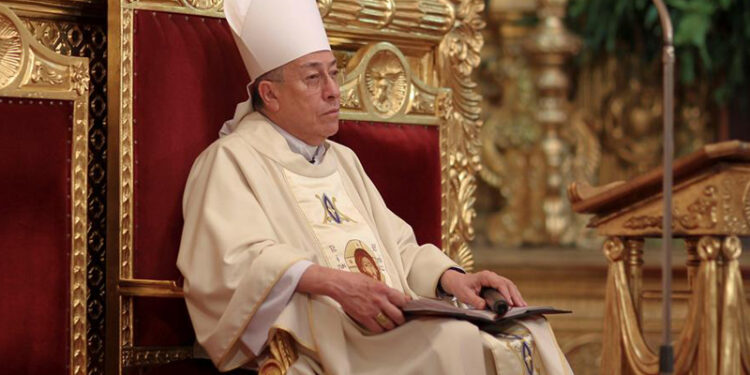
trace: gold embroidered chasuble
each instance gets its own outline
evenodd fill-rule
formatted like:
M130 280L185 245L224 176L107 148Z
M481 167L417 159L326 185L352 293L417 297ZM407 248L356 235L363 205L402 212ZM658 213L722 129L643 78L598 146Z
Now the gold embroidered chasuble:
M196 159L187 182L183 201L184 227L177 265L185 278L184 287L186 300L197 338L221 371L245 365L255 359L253 353L238 342L245 328L274 285L290 266L301 260L339 269L364 273L414 297L434 297L439 278L446 269L458 266L433 245L418 245L410 227L387 208L353 151L334 142L326 141L327 151L321 163L314 165L290 150L285 140L261 114L254 113L245 117L233 133L216 141ZM347 316L336 302L326 297L295 293L270 330L282 329L290 333L298 344L302 359L289 371L301 373L323 372L333 374L369 373L408 374L470 374L493 373L495 368L515 369L510 373L531 374L548 365L549 358L561 355L554 341L540 360L530 334L516 325L508 337L495 338L481 333L470 323L443 319L418 319L383 334L371 335ZM540 329L550 329L542 320Z

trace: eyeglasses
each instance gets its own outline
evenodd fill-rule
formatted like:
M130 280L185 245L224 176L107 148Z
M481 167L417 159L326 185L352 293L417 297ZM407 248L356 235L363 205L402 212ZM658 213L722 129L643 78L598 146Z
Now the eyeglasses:
M310 91L318 91L322 90L329 80L335 82L340 87L343 83L343 76L336 68L330 71L327 71L323 69L316 69L316 71L308 71L301 73L301 80Z

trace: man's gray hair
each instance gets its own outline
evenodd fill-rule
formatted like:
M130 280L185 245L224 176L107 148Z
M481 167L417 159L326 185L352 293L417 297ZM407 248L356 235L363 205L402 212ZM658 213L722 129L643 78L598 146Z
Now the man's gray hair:
M281 66L265 73L259 77L251 84L250 88L250 92L252 100L252 106L255 111L259 111L259 110L264 108L265 105L259 93L258 86L261 82L265 81L282 82L283 80L283 66Z

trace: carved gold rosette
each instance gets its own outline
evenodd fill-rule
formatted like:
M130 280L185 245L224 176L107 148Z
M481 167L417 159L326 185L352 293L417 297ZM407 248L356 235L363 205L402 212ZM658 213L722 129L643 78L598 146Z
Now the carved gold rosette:
M0 5L0 97L39 99L50 99L73 102L71 166L71 214L70 295L70 345L69 366L71 375L86 374L87 290L86 282L87 272L86 245L87 229L88 102L89 84L88 59L58 55L38 42L13 12L4 5Z
M480 62L479 52L483 44L482 36L484 0L318 0L318 6L332 46L342 68L341 95L342 119L439 126L442 173L442 213L443 251L468 270L473 269L473 258L467 243L474 237L473 227L476 174L479 169L478 134L480 127L480 96L471 75ZM109 21L110 48L109 91L110 157L117 169L110 172L114 177L118 200L110 203L116 206L110 220L120 229L110 248L119 249L117 267L121 283L132 278L133 242L133 80L133 15L136 10L149 10L223 18L223 2L219 0L110 0ZM124 298L117 313L119 343L116 358L124 358L122 348L133 348L132 299ZM146 285L139 280L131 280L145 293L165 292L161 295L180 296L173 282L157 282Z

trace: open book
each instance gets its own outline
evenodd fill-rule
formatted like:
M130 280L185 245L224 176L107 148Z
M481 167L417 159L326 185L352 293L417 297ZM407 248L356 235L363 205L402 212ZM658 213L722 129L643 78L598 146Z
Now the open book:
M535 315L572 313L568 310L561 310L548 306L543 306L511 307L505 314L501 315L489 310L481 310L457 307L445 300L438 300L425 298L410 300L402 309L406 317L430 316L447 317L451 317L472 322L480 326L488 325L495 325L511 319L517 319Z

